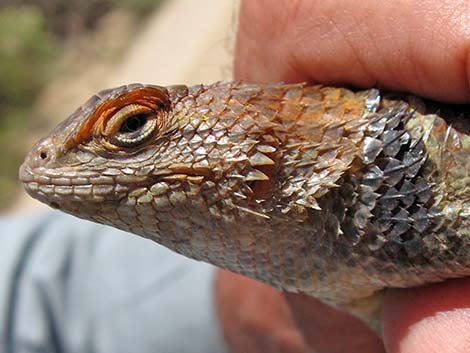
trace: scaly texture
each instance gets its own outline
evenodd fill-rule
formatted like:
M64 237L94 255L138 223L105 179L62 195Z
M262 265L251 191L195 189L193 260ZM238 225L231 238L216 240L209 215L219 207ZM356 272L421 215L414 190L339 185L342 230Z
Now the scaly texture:
M135 84L104 91L93 97L33 148L20 170L20 176L30 194L43 202L79 217L114 226L151 239L187 256L214 264L259 280L286 291L303 292L354 313L376 329L381 290L388 287L409 287L470 274L470 156L469 124L465 116L444 113L428 114L426 105L419 98L382 97L377 90L354 92L345 89L297 84L252 85L234 82L192 87L181 86L163 87ZM443 120L448 115L452 125Z

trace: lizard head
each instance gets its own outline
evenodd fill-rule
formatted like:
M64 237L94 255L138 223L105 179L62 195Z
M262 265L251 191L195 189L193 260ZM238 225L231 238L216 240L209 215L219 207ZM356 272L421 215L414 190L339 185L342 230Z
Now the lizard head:
M31 196L51 206L76 216L112 226L147 237L189 256L214 261L214 255L220 260L223 256L215 251L209 252L210 247L217 248L222 236L228 242L231 237L234 248L242 238L248 243L255 241L251 222L266 223L268 207L263 202L272 187L270 177L275 167L275 148L272 141L261 143L254 118L256 114L240 114L242 105L228 84L217 84L218 98L214 98L213 86L172 86L168 87L134 84L103 91L94 96L33 147L20 169L20 178ZM234 100L227 108L229 98ZM231 236L237 231L237 238Z
M50 135L38 141L26 158L20 169L20 177L30 195L51 206L78 215L88 216L89 210L101 203L118 202L124 199L133 189L145 184L150 172L151 142L157 140L169 130L173 121L167 112L171 109L169 93L166 88L155 86L131 85L103 91L92 97L52 131Z

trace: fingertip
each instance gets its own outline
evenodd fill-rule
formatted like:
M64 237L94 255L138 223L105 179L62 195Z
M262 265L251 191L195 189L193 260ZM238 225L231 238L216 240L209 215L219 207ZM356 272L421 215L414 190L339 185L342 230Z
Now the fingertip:
M283 294L289 304L294 318L298 326L310 347L315 351L322 352L375 353L384 352L382 342L375 332L371 331L363 322L347 313L324 303L317 299L304 294L288 293Z
M376 86L390 90L409 92L433 99L455 103L470 102L470 46L468 41L470 30L468 0L449 1L445 0L402 1L386 0L381 1L365 0L360 2L344 1L316 1L282 0L272 1L264 0L252 1L244 0L241 7L235 51L234 74L236 78L253 82L273 82L277 81L294 82L303 81L334 85L346 85L361 88Z
M383 310L383 338L388 353L470 353L470 279L457 279L426 287L418 288L390 290L385 296Z

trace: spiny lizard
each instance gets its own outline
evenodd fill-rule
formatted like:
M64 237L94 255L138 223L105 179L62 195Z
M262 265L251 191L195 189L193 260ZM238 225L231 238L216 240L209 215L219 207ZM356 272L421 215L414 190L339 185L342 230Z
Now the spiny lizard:
M21 167L20 176L27 190L34 198L79 217L116 227L151 239L189 257L208 262L262 281L282 290L305 293L352 312L376 329L381 294L384 288L416 286L449 278L470 275L470 124L465 115L454 114L460 108L432 107L415 97L383 95L377 89L355 92L347 89L296 84L272 84L258 85L233 82L194 87L178 86L164 87L134 84L104 91L94 96L34 147Z

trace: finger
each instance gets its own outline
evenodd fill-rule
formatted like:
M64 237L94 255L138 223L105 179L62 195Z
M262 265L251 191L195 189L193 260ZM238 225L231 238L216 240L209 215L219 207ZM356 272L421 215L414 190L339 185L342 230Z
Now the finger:
M368 87L376 85L390 89L413 92L434 99L458 102L468 101L470 96L469 82L470 72L469 48L470 28L470 9L466 0L385 0L381 1L369 0L358 1L348 0L303 1L297 0L244 0L241 7L235 54L235 78L251 81L307 81L328 84L346 84L358 87Z
M310 352L294 322L289 308L281 294L273 288L245 277L219 269L216 280L216 301L218 317L227 343L231 352L236 353L303 353Z
M294 318L306 341L313 350L317 352L334 353L346 352L351 353L377 353L384 352L383 344L376 334L374 333L359 320L344 312L335 309L325 304L314 298L301 294L286 293L285 296L289 304Z
M383 332L385 344L389 353L461 353L470 352L470 279L457 279L426 287L418 288L389 290L385 296L383 311Z

